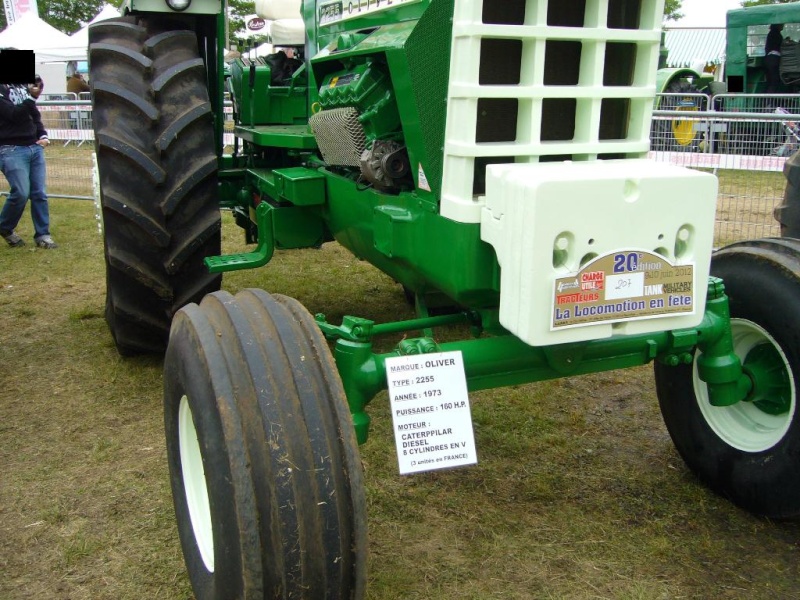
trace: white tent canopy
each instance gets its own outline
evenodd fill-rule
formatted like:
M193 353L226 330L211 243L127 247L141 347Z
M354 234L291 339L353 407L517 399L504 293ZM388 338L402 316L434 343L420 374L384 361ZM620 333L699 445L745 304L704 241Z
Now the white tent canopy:
M58 46L45 48L36 51L36 61L44 63L53 62L86 61L87 55L87 47L72 46L68 39L66 44Z
M0 48L12 48L20 50L33 50L36 55L36 60L40 61L39 54L41 50L55 46L69 43L69 36L53 27L41 19L34 12L27 12L0 33Z
M60 43L50 45L36 53L37 61L41 62L86 61L88 54L88 31L89 25L103 20L120 16L119 10L110 5L106 4L94 18L85 26L70 36L64 36L67 38Z
M82 47L85 51L88 47L88 31L90 25L100 21L121 16L118 9L108 4L105 4L97 15L85 26L70 36L70 46Z

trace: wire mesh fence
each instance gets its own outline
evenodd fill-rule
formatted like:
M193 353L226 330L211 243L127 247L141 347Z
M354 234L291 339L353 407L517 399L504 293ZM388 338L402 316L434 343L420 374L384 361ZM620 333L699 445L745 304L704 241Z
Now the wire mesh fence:
M77 146L93 141L91 102L87 100L69 99L53 100L39 101L37 105L42 117L43 124L52 142L59 142L63 145L71 143ZM64 94L58 96L75 96L75 94Z
M712 172L718 176L720 185L717 206L715 243L719 246L740 240L780 235L780 224L774 219L774 210L783 200L785 181L782 171L786 160L800 148L800 95L719 94L714 96L692 94L659 94L651 131L651 157L656 160Z
M780 235L780 227L772 212L782 202L785 185L782 168L789 155L800 148L800 95L782 96L764 96L723 94L711 97L700 94L666 94L660 96L651 131L651 157L656 160L712 172L718 176L720 183L717 210L715 244L719 246L739 240ZM92 177L92 155L94 151L91 108L90 101L70 98L39 101L43 121L52 142L47 151L47 189L50 196L93 200ZM230 106L226 106L224 136L229 149L233 142L233 124ZM0 188L8 190L4 177L0 182Z
M709 155L699 154L686 154L676 157L657 152L650 152L653 158L674 164L711 172L718 176L719 190L717 200L714 244L718 247L741 240L780 236L780 225L774 216L774 211L783 201L785 182L782 167L786 158L772 162L772 169L730 168L725 159L719 160L708 160Z
M87 94L48 94L41 97L37 103L40 112L51 143L46 152L47 172L47 193L52 197L58 197L93 200L92 171L92 155L94 151L94 136L92 120L92 106ZM233 143L233 124L231 107L229 103L225 107L224 133L226 148L230 149ZM0 194L8 194L8 184L4 177L0 177Z

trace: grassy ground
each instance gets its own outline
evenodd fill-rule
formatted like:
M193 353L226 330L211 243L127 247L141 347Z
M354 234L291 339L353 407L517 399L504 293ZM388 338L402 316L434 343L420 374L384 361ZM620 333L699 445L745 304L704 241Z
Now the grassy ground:
M361 450L366 476L370 530L369 599L470 599L793 599L800 596L800 522L773 522L748 515L699 485L675 452L659 417L650 368L644 368L477 393L471 396L479 462L475 467L407 477L397 475L387 397L381 394L369 407L374 423L371 439ZM121 359L115 351L103 319L104 295L102 247L91 202L55 199L52 203L53 234L62 246L54 251L0 248L0 576L0 599L184 599L192 596L181 557L169 491L162 422L160 360L153 358ZM400 288L332 243L317 251L279 253L267 268L225 276L224 288L259 287L297 297L313 312L326 312L332 322L349 313L385 321L409 316ZM241 248L239 231L226 221L226 249ZM26 213L19 233L30 240L32 230Z

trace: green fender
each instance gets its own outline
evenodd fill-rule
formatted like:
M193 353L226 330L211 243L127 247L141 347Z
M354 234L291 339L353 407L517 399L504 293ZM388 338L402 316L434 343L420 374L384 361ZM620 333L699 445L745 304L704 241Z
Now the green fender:
M698 89L699 92L707 92L708 85L712 78L710 75L699 73L691 68L662 68L657 71L656 86L656 93L666 93L673 82L683 79L692 79L693 83ZM657 109L659 101L658 96L654 102L654 108Z

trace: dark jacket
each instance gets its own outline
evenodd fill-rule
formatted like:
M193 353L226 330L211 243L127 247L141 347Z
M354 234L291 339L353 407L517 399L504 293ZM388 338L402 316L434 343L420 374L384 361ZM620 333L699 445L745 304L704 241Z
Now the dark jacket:
M776 52L780 55L781 46L783 41L783 37L780 30L771 28L768 34L766 39L765 50L765 54L768 55L772 52Z
M38 140L47 138L47 132L43 126L40 114L34 100L29 94L25 85L6 85L0 84L0 145L12 145L27 146L35 144Z

